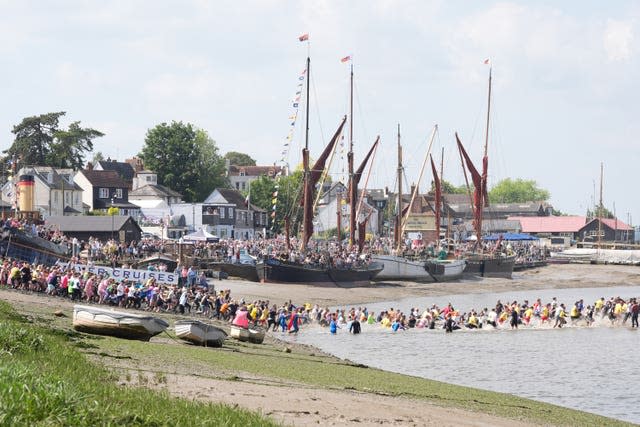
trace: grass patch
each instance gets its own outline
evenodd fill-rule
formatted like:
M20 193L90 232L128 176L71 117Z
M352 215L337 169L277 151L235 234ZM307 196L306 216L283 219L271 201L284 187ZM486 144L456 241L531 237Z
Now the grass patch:
M145 426L201 425L222 426L268 426L277 424L271 420L252 412L224 405L203 403L170 397L167 393L141 388L118 387L115 376L90 361L70 341L69 335L54 332L44 327L29 323L5 302L0 302L0 425L23 426L41 425L108 426L124 425ZM166 382L166 376L160 373L150 378L142 372L145 384L151 380L158 383Z

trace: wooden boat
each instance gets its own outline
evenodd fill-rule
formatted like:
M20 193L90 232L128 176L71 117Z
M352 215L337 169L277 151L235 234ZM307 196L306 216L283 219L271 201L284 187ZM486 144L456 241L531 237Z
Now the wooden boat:
M426 268L425 261L414 261L401 256L391 255L372 255L372 260L383 264L384 268L375 278L376 281L393 280L404 280L420 282L433 282L434 278Z
M250 337L249 329L234 325L230 325L230 331L229 335L230 337L240 341L249 341L249 335Z
M235 325L231 325L230 330L229 336L237 340L245 342L249 342L257 344L261 344L264 340L266 333L265 329L261 328L253 327L245 328Z
M475 251L465 256L467 262L464 273L469 275L487 277L498 277L511 278L515 263L515 256L505 256L498 252L481 252L483 209L489 206L489 201L487 189L489 126L490 114L492 74L489 70L488 97L485 140L481 172L475 167L456 132L455 136L460 155L472 179L473 187L472 203L471 203L474 219L475 234L477 239Z
M197 320L181 320L175 322L175 332L177 337L195 344L211 347L221 347L227 336L226 332L220 328Z
M79 305L74 305L73 322L73 327L76 331L94 334L113 336L121 338L142 340L147 341L152 337L164 331L169 325L165 320L148 315L125 312L96 307Z
M266 333L265 329L261 328L251 328L251 327L248 329L249 333L249 342L251 342L257 344L261 344L264 340Z
M441 282L457 280L462 277L466 266L467 261L458 259L446 260L432 259L426 261L425 268L436 281Z

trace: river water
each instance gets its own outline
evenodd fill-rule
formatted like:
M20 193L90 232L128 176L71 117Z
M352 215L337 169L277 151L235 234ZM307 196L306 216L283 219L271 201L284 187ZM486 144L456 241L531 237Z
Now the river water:
M345 327L335 335L328 334L328 329L315 326L306 327L298 336L283 336L283 339L313 345L338 357L385 370L466 386L506 393L594 413L640 424L640 395L637 388L640 383L640 370L637 366L640 332L630 328L630 320L623 326L612 327L607 319L601 319L593 327L540 328L461 330L446 335L443 330L411 329L394 333L389 329L374 325L363 324L361 335L351 335ZM421 311L435 303L442 307L450 301L457 310L465 312L473 308L493 307L499 298L502 302L527 300L532 304L538 297L545 303L555 297L570 308L574 301L583 298L586 306L601 297L619 296L623 298L640 297L640 287L627 286L623 287L561 289L443 296L367 304L368 309L378 312L392 307L408 313L411 307L418 307Z

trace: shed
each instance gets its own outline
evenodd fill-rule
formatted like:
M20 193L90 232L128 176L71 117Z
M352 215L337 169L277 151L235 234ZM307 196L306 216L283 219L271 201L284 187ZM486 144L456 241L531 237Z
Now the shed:
M129 243L132 241L140 241L142 230L136 221L130 216L124 216L114 215L112 216L53 216L47 218L46 223L56 228L69 237L74 237L81 241L88 241L90 237L96 238L103 241L113 238L121 242Z

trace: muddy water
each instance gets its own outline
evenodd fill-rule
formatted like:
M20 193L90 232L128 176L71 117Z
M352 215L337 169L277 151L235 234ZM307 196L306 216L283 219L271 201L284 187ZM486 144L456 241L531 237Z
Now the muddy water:
M598 319L594 326L586 327L581 325L559 329L538 326L526 327L513 331L506 327L495 330L461 330L447 335L441 330L413 329L394 333L377 325L363 325L363 334L353 336L344 327L333 337L327 329L314 326L308 328L296 337L286 336L282 338L313 345L336 356L381 369L467 386L508 393L633 422L640 423L640 396L637 392L637 386L640 382L640 371L637 367L639 354L640 332L630 328L630 319L626 326L612 326L607 319ZM570 307L577 299L583 298L586 306L601 297L640 297L640 286L622 286L620 287L559 289L443 296L386 302L366 305L368 309L377 312L391 308L408 312L411 307L427 308L434 303L443 306L450 302L461 312L495 306L496 301L528 300L531 304L538 297L544 302L556 297Z

